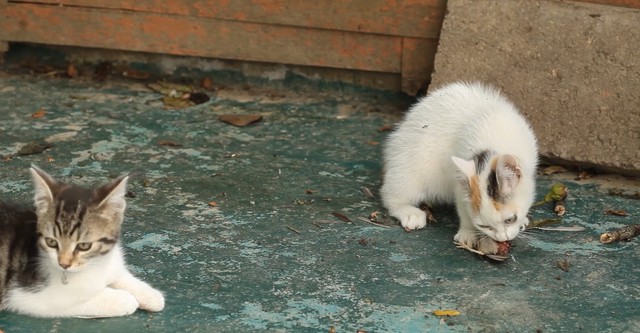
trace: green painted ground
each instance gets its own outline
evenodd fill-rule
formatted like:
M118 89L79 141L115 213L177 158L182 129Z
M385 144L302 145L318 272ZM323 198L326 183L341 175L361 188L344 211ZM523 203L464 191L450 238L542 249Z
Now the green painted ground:
M563 224L585 226L585 232L570 233L531 231L525 239L516 241L512 260L497 265L453 246L452 239L457 227L453 209L439 206L435 213L438 223L418 232L406 233L398 226L380 227L361 221L382 208L377 198L366 197L361 188L368 187L376 196L381 174L380 145L386 134L378 128L394 122L400 108L369 93L336 89L323 91L269 90L269 86L221 89L207 104L180 110L163 110L159 95L144 88L144 84L113 81L98 84L88 79L70 79L4 73L0 75L0 155L15 155L28 142L50 142L54 146L42 153L0 160L0 196L7 199L29 202L32 194L27 169L32 162L58 177L83 184L98 183L125 172L134 173L124 231L126 257L135 274L167 293L167 308L156 315L140 311L130 317L94 320L72 319L37 319L0 312L0 328L6 332L134 332L149 331L196 332L251 331L328 332L333 325L337 332L354 332L359 329L373 332L640 332L639 240L605 246L598 243L598 235L608 229L639 222L640 200L608 195L593 185L567 181L571 191ZM218 122L217 116L228 113L261 113L265 119L243 129ZM435 309L457 309L462 315L443 319L430 314ZM534 209L533 218L552 217L547 206ZM545 193L554 180L543 176L539 182L539 193ZM625 209L628 218L602 214L606 209ZM339 211L353 221L348 224L331 215ZM567 273L556 262L565 260L570 264ZM40 119L31 116L41 108L46 112ZM163 140L182 145L174 147L158 144Z

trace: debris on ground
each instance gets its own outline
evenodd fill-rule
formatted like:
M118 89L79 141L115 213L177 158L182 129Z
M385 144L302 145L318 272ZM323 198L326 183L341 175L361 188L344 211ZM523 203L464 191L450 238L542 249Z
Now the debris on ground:
M205 93L196 91L192 86L162 81L156 81L158 82L151 83L147 85L148 88L163 95L162 100L166 108L175 109L187 108L188 107L208 102L210 99L209 95Z
M570 264L568 260L565 258L566 259L559 260L556 262L556 266L562 270L562 271L567 272L569 271Z
M30 142L21 147L21 149L15 154L18 156L25 156L30 155L39 154L52 147L54 145L46 143Z
M625 211L623 210L616 210L610 209L605 211L605 215L624 216L622 217L630 215Z
M105 81L108 76L113 68L113 66L111 62L105 61L100 63L99 63L94 70L93 77L93 79L99 82L101 82Z
M69 78L76 78L78 75L78 71L75 66L71 63L67 66L67 70L66 73Z
M339 212L332 212L331 214L337 218L343 221L343 222L352 223L352 220L350 218L343 214Z
M634 237L640 235L640 224L633 225L629 225L616 230L609 231L604 233L600 236L600 242L605 244L610 243L617 241L629 240Z
M567 186L561 183L553 184L549 192L545 196L543 200L536 203L531 206L533 207L538 206L550 202L554 202L554 212L559 216L563 216L566 212L565 201L568 195L568 190Z
M543 219L535 220L531 221L527 227L527 229L539 228L542 227L547 226L551 224L556 224L561 222L563 220L560 218L553 218L549 219Z
M538 173L541 175L549 175L561 173L564 173L568 171L565 167L560 166L556 165L551 165L553 166L549 166L543 169Z
M149 73L138 70L133 68L127 67L120 70L122 76L128 78L133 79L144 80L149 79L151 75Z
M41 108L37 111L35 112L30 116L34 119L39 119L44 117L46 113L46 110L43 108Z
M263 119L263 116L258 114L247 114L243 115L231 114L225 115L219 115L218 120L231 125L238 127L243 127L257 122Z
M432 311L433 314L437 316L446 316L448 317L457 316L461 314L459 311L451 309L445 309L443 310L436 310Z
M176 148L183 147L183 145L172 141L166 140L162 140L158 141L158 143L159 145L164 146Z
M580 171L576 177L575 176L574 180L582 180L589 179L593 177L593 174L587 171Z
M372 192L368 187L365 186L361 188L361 189L364 195L369 198L374 198L374 196Z
M208 90L210 91L214 89L213 82L210 78L206 77L201 80L200 85L203 89Z

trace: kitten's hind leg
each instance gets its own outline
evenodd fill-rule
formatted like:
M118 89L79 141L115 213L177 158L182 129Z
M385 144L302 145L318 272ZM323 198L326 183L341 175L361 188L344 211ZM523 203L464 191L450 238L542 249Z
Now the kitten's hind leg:
M165 300L163 294L146 283L138 279L128 272L125 272L120 278L110 285L111 287L124 290L132 294L139 303L139 308L149 311L155 312L163 310L165 305Z
M390 215L391 215L398 219L400 223L405 230L410 231L420 229L425 227L427 222L427 214L423 211L417 207L407 204L388 207Z

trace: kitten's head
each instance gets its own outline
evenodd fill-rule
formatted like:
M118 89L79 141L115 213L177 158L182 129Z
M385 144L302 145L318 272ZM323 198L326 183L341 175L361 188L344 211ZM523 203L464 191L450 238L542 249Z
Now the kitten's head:
M467 209L471 216L474 227L479 231L497 241L505 241L514 239L529 223L527 213L533 202L535 191L534 180L530 174L523 173L516 157L508 154L498 155L488 151L483 151L475 156L473 160L466 160L453 156L452 160L460 171L462 188L466 196L468 205Z
M89 189L70 184L59 182L39 168L32 166L31 173L35 189L34 199L38 218L38 245L54 265L58 265L63 270L76 271L89 262L110 252L118 241L126 203L125 198L128 176L123 176L108 184L93 189Z

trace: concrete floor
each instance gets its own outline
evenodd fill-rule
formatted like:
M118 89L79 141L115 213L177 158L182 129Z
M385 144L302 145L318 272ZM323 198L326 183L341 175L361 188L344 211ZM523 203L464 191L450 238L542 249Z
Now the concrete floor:
M386 134L378 129L399 119L398 101L379 94L336 87L297 90L285 84L284 89L230 84L205 104L181 110L163 110L159 94L146 89L143 83L111 79L99 84L87 76L73 79L24 74L8 65L0 75L0 155L13 156L27 142L51 142L54 146L39 154L0 160L1 198L30 202L32 193L27 167L33 162L59 178L85 184L99 183L124 172L134 172L123 237L128 263L135 274L166 293L167 309L155 314L139 311L130 317L94 320L72 319L36 319L4 312L0 314L0 329L6 332L133 332L150 331L195 332L260 331L293 332L339 332L597 332L640 332L639 240L602 246L597 237L605 230L639 222L640 200L625 196L610 195L608 188L623 186L629 194L637 193L637 182L628 179L612 183L602 177L587 181L573 181L573 173L539 177L540 198L560 178L571 190L562 224L585 226L584 232L529 231L528 237L516 241L511 260L497 264L455 247L451 241L457 227L454 209L436 206L437 223L417 232L408 233L388 219L386 228L361 221L382 208L377 195L381 175L380 148ZM261 113L265 118L256 124L240 128L219 122L217 116L228 113ZM553 217L547 205L532 209L533 219ZM436 317L432 310L454 309L462 313L455 317ZM622 209L630 214L627 218L603 214L608 209ZM353 220L349 224L333 216L338 211ZM158 144L162 140L178 143L180 148ZM370 188L376 198L369 198L361 188ZM42 108L45 112L40 119L31 116Z

